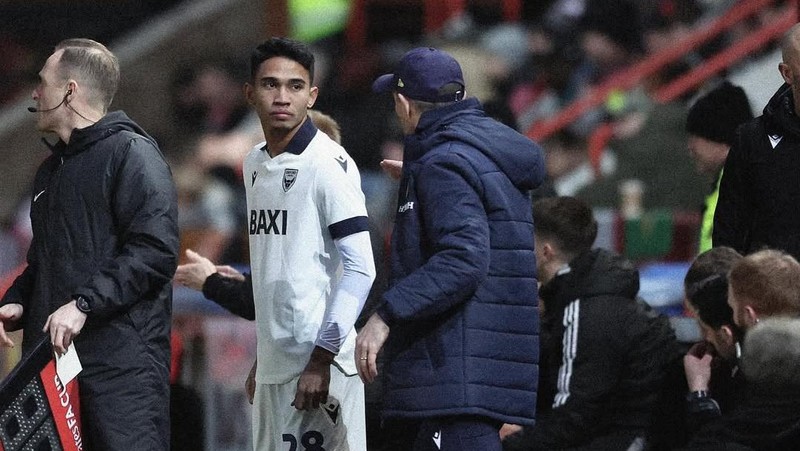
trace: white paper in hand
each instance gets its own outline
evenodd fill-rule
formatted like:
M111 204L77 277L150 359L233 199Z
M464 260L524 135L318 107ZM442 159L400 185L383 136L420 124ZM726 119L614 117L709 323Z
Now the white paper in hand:
M56 372L62 384L66 386L71 381L79 374L82 369L82 367L75 348L74 343L71 343L66 353L60 356L55 352L56 364Z

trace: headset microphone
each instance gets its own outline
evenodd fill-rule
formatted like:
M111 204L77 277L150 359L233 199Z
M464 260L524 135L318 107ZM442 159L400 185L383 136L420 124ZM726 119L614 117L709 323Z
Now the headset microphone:
M72 90L70 88L66 93L62 100L59 104L54 107L47 109L40 109L33 107L28 107L27 110L32 113L41 112L46 112L54 110L58 108L62 105L64 104L68 97L68 96L72 94Z

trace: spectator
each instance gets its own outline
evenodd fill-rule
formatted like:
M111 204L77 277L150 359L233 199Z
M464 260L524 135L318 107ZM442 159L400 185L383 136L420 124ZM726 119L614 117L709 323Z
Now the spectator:
M498 431L501 422L533 423L536 394L538 332L535 267L532 224L528 191L541 183L544 173L541 149L527 138L485 115L477 99L464 99L465 85L460 64L449 54L433 48L416 48L405 54L393 73L381 76L373 83L373 91L393 94L396 115L406 136L399 205L392 237L392 285L381 297L380 305L359 333L356 343L360 376L371 383L378 374L377 356L382 347L385 353L383 414L401 443L400 449L428 450L434 443L442 450L500 450Z
M743 404L732 413L705 427L687 448L691 450L783 450L796 449L800 439L800 378L800 320L793 318L766 318L751 329L745 338L741 361L741 365L747 385Z
M96 450L169 450L170 434L169 405L170 332L172 301L172 278L176 267L178 250L177 197L170 170L156 142L121 111L107 112L119 84L119 65L116 57L103 44L87 39L70 39L60 42L39 73L40 80L32 95L37 110L36 121L38 130L59 136L51 154L40 166L35 177L31 210L33 237L26 267L0 302L0 341L4 347L13 345L5 331L23 327L23 353L30 353L46 334L58 354L64 354L73 342L83 368L79 376L84 447Z
M733 313L728 303L728 280L727 275L733 265L743 257L734 250L727 247L716 247L702 253L694 260L685 277L684 284L687 306L694 314L701 330L703 341L694 345L684 357L684 366L689 391L687 402L689 416L688 427L693 431L723 413L730 412L737 404L743 392L743 381L738 366L738 355L739 343L743 336L740 328L734 323Z
M747 256L736 263L730 271L728 300L733 312L735 323L746 332L763 318L775 316L800 316L800 263L792 256L782 251L766 249Z
M765 247L786 251L796 258L800 258L800 211L797 207L797 201L800 197L800 178L795 176L800 170L800 160L795 156L799 149L800 127L800 24L792 27L784 36L781 46L783 60L779 65L779 70L785 82L767 104L762 115L741 127L725 163L714 220L713 241L714 246L730 246L745 255Z
M558 197L538 200L533 205L538 274L542 282L540 293L543 311L541 359L537 421L534 427L526 427L505 438L504 449L508 451L578 448L596 450L621 450L646 449L657 410L665 408L660 403L668 367L677 365L681 352L667 319L658 315L636 297L639 287L639 275L632 263L606 250L591 248L597 233L597 224L588 205L574 198Z
M719 186L722 175L722 169L731 146L735 140L736 130L739 125L753 119L749 101L746 94L742 88L725 81L721 84L697 100L690 108L687 116L686 125L688 136L687 146L698 172L708 177L713 184L713 190L705 199L703 218L701 226L700 247L699 251L704 252L712 247L712 239L713 220L719 193Z

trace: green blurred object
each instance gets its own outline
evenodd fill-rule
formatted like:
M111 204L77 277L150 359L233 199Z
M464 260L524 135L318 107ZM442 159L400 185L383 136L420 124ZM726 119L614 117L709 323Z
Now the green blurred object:
M662 258L669 254L673 246L674 226L673 213L668 209L655 209L646 211L638 218L624 219L624 236L623 245L624 255L632 260L655 259Z

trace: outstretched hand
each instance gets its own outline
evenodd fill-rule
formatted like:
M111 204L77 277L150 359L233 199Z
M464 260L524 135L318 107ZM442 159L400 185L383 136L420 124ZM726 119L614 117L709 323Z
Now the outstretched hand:
M191 249L187 249L185 254L189 262L178 266L175 275L175 281L180 284L195 290L201 291L206 279L212 274L217 272L217 268L210 260L196 252L192 251Z
M393 160L385 159L380 162L380 165L384 172L388 174L392 179L398 180L401 178L402 172L403 162L399 160Z

